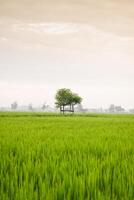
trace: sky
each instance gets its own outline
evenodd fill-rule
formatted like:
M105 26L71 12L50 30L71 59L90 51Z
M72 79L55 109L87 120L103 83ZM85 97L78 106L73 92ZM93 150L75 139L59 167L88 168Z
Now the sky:
M17 101L20 105L32 103L37 106L45 102L54 107L54 96L58 88L69 88L83 97L83 106L92 108L97 107L109 107L110 104L120 105L128 109L134 107L134 1L132 0L50 0L0 0L0 106L9 106L13 101Z

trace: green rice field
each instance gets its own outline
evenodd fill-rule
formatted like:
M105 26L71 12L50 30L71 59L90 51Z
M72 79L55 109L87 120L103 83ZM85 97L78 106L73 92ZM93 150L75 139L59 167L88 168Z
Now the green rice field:
M134 200L134 115L87 114L83 115L63 116L56 114L26 113L15 113L1 112L0 115L0 200Z

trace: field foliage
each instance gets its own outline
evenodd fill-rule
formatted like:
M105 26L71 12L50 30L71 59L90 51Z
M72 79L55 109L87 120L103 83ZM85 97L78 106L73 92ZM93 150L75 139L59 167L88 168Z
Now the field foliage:
M40 113L0 113L0 199L3 200L84 200L134 200L134 115L84 115L64 116L48 114L45 115Z

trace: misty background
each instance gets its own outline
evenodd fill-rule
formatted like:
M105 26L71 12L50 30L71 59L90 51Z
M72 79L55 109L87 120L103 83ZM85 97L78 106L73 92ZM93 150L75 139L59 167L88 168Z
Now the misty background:
M123 106L128 109L134 107L134 16L134 2L131 0L103 0L99 1L95 0L51 0L47 1L39 0L0 0L0 106L5 106L10 105L14 100L22 104L28 104L31 102L35 105L39 105L45 102L53 107L54 103L54 96L57 89L64 87L69 88L76 92L83 97L83 105L86 107L107 107L112 103Z

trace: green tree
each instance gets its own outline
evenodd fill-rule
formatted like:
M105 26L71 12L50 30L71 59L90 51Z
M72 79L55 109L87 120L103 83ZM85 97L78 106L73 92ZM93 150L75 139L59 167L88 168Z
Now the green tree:
M72 93L72 98L70 104L70 109L72 107L73 112L74 111L74 107L76 104L80 104L82 102L82 98L77 94L76 93Z
M74 105L79 104L81 103L82 99L78 94L72 92L70 89L62 88L63 89L59 89L57 92L55 97L56 101L55 103L57 108L60 108L60 113L62 110L64 114L64 111L67 111L74 112ZM65 106L70 106L70 110L65 110Z

